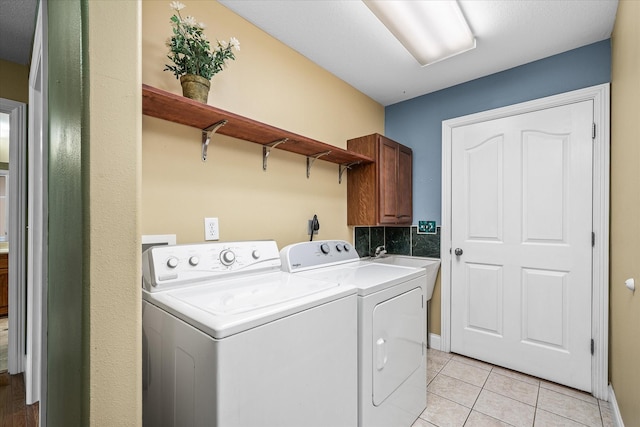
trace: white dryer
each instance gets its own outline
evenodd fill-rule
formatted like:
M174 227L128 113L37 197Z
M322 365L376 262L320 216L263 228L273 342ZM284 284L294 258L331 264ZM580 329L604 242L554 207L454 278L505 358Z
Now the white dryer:
M289 245L281 250L282 265L284 269L298 276L342 285L352 285L358 289L358 425L362 427L410 427L426 407L426 317L425 298L427 281L425 269L403 267L360 260L356 252L346 241L316 241Z
M274 241L254 241L153 247L143 254L143 425L148 426L219 426L223 427L272 426L339 426L352 427L357 424L357 290L345 284L323 282L282 272L278 249Z

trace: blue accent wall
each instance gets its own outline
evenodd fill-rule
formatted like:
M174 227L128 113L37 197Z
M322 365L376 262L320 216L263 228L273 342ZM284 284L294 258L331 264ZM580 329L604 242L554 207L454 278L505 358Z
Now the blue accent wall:
M436 220L439 225L441 221L441 151L442 121L466 115L610 82L611 76L611 44L609 39L501 72L385 107L385 134L390 138L413 149L413 216L415 225L420 220Z

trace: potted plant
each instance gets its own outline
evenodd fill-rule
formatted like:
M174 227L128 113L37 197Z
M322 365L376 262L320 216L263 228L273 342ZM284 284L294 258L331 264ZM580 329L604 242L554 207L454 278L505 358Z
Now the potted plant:
M216 40L214 49L204 33L205 23L197 22L194 17L190 16L183 18L180 12L185 6L182 2L174 1L169 5L175 12L170 20L172 26L173 34L166 42L169 49L169 58L173 64L166 64L164 71L172 71L178 80L180 79L183 90L183 96L207 103L211 77L224 69L228 60L236 60L233 50L240 51L239 41L232 36L228 42Z

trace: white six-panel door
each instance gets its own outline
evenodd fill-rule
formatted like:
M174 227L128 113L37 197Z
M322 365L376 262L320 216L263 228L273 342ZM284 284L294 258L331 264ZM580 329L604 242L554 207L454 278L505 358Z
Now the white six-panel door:
M451 266L451 351L591 392L592 204L592 141L593 101L584 101L567 105L454 128L452 132L451 159L451 234L453 252Z

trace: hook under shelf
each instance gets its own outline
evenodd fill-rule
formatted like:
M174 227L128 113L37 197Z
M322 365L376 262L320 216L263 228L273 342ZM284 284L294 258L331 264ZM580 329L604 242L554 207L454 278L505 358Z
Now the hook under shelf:
M290 139L288 138L283 138L281 139L268 144L263 145L263 171L267 171L267 159L269 155L272 148L276 148L279 145L288 141Z
M323 152L322 152L312 156L307 156L307 178L311 177L310 176L310 170L313 163L319 158L323 156L329 155L331 152L331 150Z
M213 134L221 127L227 124L228 120L225 119L215 123L208 127L202 130L202 160L205 161L207 160L207 152L208 146L210 142L212 134Z
M358 161L354 162L346 164L340 164L339 167L339 184L341 184L342 178L344 171L345 171L352 168L352 167L361 163L361 161Z

